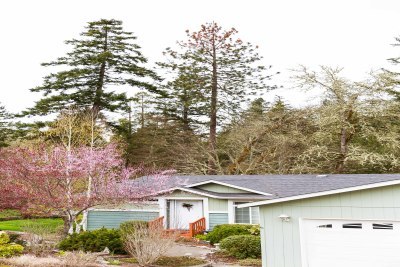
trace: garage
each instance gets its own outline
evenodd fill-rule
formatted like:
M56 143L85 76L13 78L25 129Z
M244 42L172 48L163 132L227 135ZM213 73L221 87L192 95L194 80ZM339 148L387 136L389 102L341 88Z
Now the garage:
M301 234L302 266L311 267L335 267L340 266L363 267L398 267L400 264L400 223L392 221L356 220L309 220L305 219L300 222Z
M260 211L260 230L262 250L262 267L400 267L400 174L330 174L328 175L308 175L278 176L274 179L270 178L268 185L273 193L270 199L238 205L238 208L253 207L258 206Z

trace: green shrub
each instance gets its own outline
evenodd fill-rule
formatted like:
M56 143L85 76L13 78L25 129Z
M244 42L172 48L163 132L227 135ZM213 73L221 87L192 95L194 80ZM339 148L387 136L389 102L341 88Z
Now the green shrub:
M0 234L0 257L10 257L16 255L21 254L24 249L24 247L18 244L10 243L10 239L8 235L4 232L3 232L1 233Z
M199 240L206 241L207 239L207 235L202 234L198 234L194 237Z
M252 258L261 258L261 241L259 236L247 235L236 235L232 236L226 238L222 240L220 244L220 248L225 250L231 255L239 259Z
M221 224L223 225L219 225L215 226L213 230L206 235L206 240L210 241L211 244L219 243L221 240L227 237L235 235L249 235L251 234L250 229L255 225L235 224Z
M99 252L103 251L107 247L112 253L119 254L127 254L123 248L123 244L121 239L120 230L108 229L103 228L98 230L82 232L78 234L75 233L67 237L59 243L59 249L63 250L70 251L82 250L86 252Z
M7 233L3 232L0 232L0 245L6 244L10 242L10 239Z

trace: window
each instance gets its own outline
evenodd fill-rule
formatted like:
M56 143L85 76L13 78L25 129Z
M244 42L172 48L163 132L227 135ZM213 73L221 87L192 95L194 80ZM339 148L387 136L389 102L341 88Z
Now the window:
M324 225L319 225L318 228L332 228L332 224L326 224Z
M348 224L343 224L343 228L356 229L362 229L362 224L360 223L350 223Z
M393 230L393 224L389 223L388 224L382 223L374 223L373 225L373 229L378 229Z
M240 204L245 204L242 202L235 202L234 205L235 219L234 223L251 224L259 224L259 207L254 207L240 208L236 207Z

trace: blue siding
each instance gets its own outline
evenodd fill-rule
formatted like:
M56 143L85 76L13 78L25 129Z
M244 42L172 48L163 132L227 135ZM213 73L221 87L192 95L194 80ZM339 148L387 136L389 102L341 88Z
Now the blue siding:
M208 230L212 230L214 227L215 226L221 224L228 224L228 213L210 213L209 216L209 221L210 219L209 225L210 229Z
M111 229L112 228L117 229L122 222L133 220L137 220L150 221L158 217L159 217L159 213L155 211L156 212L142 211L99 211L93 210L88 212L88 217L87 230L93 230L98 229L103 227Z

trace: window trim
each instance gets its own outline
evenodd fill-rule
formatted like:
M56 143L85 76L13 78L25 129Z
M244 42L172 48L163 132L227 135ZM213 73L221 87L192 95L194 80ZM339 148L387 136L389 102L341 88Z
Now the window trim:
M247 207L245 208L249 208L249 223L237 223L236 220L236 208L238 208L238 206L242 204L248 203L250 202L240 202L232 201L232 207L233 205L232 211L233 209L233 216L232 214L233 220L233 224L251 224L258 225L260 221L260 214L258 210L258 223L254 223L253 221L252 214L253 209L257 209L259 207Z

